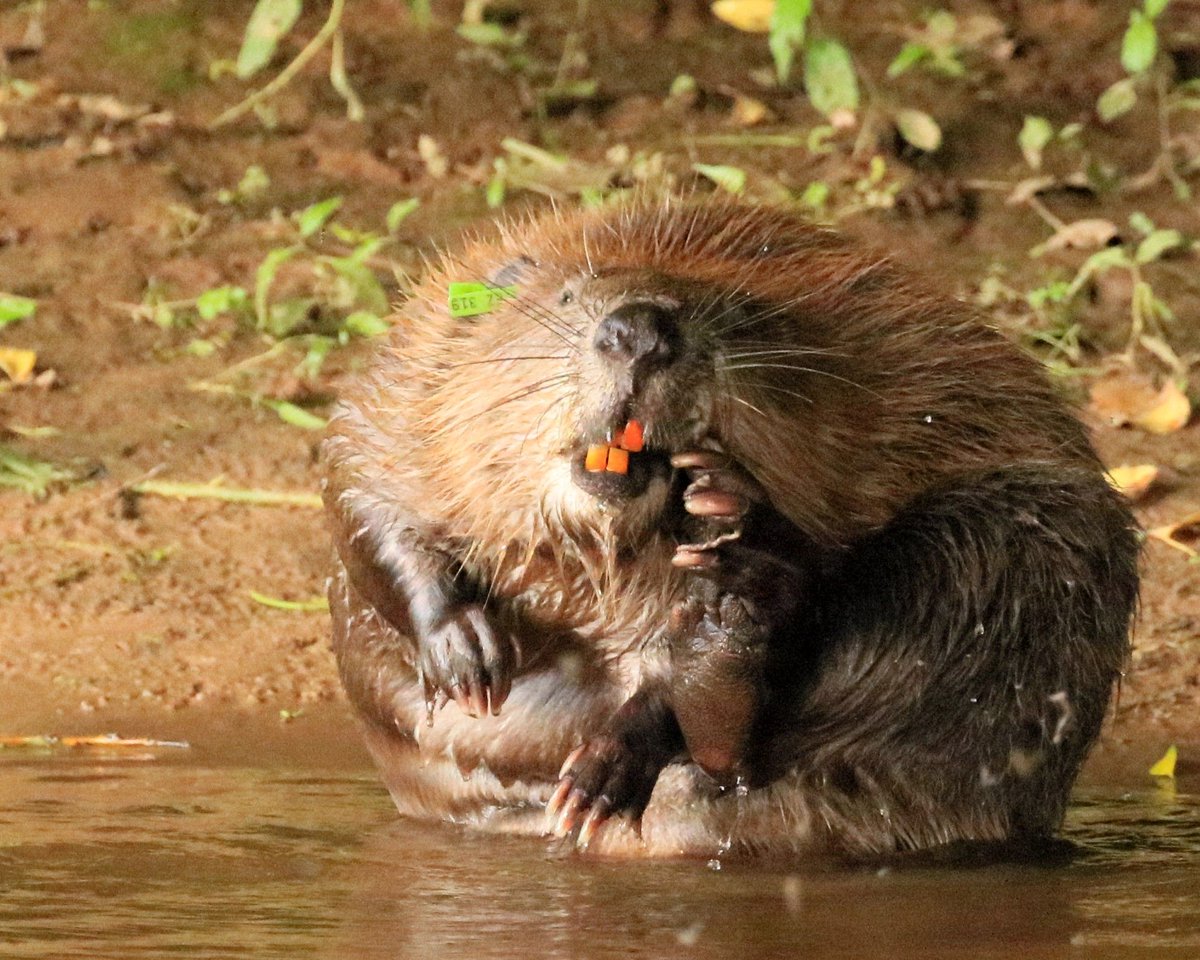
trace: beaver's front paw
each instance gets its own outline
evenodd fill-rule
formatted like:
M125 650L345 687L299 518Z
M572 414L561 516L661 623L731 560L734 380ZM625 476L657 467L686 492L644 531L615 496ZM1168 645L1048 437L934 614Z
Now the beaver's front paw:
M617 736L603 735L586 742L569 755L560 772L560 781L547 806L548 824L553 833L561 837L569 836L578 826L577 844L585 849L598 829L613 815L628 815L636 824L647 806L663 764L660 751L641 747Z
M513 676L520 663L520 650L514 638L497 630L481 604L471 603L451 608L427 629L421 631L417 666L422 680L427 707L431 713L453 698L461 710L473 717L498 713L511 689Z
M766 496L757 482L724 454L705 450L694 450L672 456L672 466L687 472L689 482L683 494L684 509L693 519L688 530L689 541L679 545L673 561L676 566L715 574L721 562L721 548L740 539L747 516L756 505L766 501Z

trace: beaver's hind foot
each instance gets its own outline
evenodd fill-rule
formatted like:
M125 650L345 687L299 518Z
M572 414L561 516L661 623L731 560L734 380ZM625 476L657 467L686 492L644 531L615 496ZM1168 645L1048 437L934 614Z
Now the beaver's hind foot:
M558 836L565 837L574 833L579 846L586 847L596 832L613 815L626 815L637 824L649 801L660 772L683 748L683 739L673 713L662 690L644 688L633 695L615 714L606 732L590 739L570 754L561 769L559 784L547 804L548 827Z

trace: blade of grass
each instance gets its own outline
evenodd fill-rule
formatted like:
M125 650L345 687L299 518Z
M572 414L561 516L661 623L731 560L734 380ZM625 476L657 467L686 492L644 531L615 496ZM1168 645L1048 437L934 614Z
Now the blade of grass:
M175 499L208 499L265 506L298 506L318 509L324 506L321 497L313 493L225 487L215 482L197 483L145 480L127 487L130 492L146 495L155 495Z

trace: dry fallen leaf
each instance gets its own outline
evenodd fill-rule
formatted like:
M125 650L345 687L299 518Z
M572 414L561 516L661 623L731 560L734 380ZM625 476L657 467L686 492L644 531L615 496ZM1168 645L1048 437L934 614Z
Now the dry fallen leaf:
M1115 224L1105 219L1093 219L1082 219L1062 226L1042 247L1044 252L1052 252L1067 249L1098 249L1106 246L1119 235Z
M449 162L443 153L439 144L434 138L426 134L420 134L418 138L417 151L430 177L434 179L440 179L446 176L449 168Z
M1155 403L1132 421L1134 425L1151 433L1162 434L1173 432L1185 426L1190 419L1191 407L1188 398L1173 380L1168 380L1158 395Z
M1130 500L1136 500L1142 497L1156 480L1160 469L1152 464L1138 464L1136 465L1122 465L1111 468L1107 473L1108 479L1113 488Z
M1147 530L1147 537L1160 541L1186 554L1190 557L1200 557L1200 552L1179 538L1183 537L1193 541L1200 536L1200 511L1189 515L1176 522Z
M1052 175L1042 175L1024 179L1018 182L1013 188L1006 200L1006 204L1014 206L1023 205L1038 194L1051 188L1058 184L1058 178Z
M1187 397L1173 380L1166 381L1161 388L1155 388L1149 378L1132 375L1122 375L1106 378L1095 383L1090 392L1090 409L1113 427L1131 425L1151 433L1162 434L1173 432L1185 426L1190 418L1191 407Z
M770 112L763 102L754 98L743 95L735 95L731 115L731 119L734 124L743 128L755 126L770 118Z
M716 0L711 7L713 14L722 21L742 31L756 33L765 33L769 31L775 7L775 0Z
M36 351L16 348L0 348L0 371L4 372L11 381L18 384L31 382L37 357Z

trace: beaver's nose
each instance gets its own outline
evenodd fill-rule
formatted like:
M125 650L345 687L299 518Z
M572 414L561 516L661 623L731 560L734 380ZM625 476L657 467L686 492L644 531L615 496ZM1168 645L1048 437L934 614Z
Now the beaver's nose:
M622 362L643 367L667 366L675 357L676 326L669 311L656 303L635 301L621 305L603 318L596 331L592 344L599 353L615 362Z

